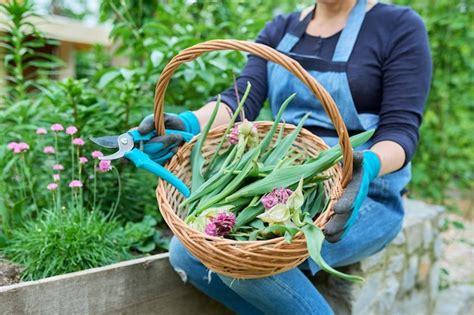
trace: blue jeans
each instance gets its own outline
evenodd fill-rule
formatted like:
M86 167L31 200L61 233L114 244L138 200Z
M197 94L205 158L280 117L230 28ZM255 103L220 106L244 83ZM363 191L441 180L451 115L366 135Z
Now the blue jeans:
M311 270L313 274L320 270L314 263L308 260L296 268L273 276L257 279L236 279L210 272L204 265L187 250L177 238L173 237L170 246L170 263L183 280L190 283L204 293L238 314L334 314L330 306L305 275L302 270ZM325 242L322 249L322 255L329 264L336 267L352 264L381 250L397 235L401 228L403 219L403 209L400 196L395 194L373 194L377 201L370 197L370 192L368 197L364 202L360 210L359 216L352 228L342 240L336 243Z

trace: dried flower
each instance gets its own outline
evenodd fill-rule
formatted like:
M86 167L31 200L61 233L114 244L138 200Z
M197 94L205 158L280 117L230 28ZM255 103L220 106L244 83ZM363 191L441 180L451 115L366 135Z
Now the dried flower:
M58 184L54 183L51 183L47 185L47 189L51 191L53 191L57 189L58 188Z
M69 187L74 188L79 188L83 186L81 181L77 180L74 180L69 183Z
M266 209L268 210L272 208L276 205L281 203L282 204L286 204L287 201L289 197L293 192L291 189L283 188L279 188L277 189L273 189L273 191L265 195L261 198L261 201L265 208Z
M16 150L15 149L18 145L18 143L16 142L11 142L7 144L7 148L12 151Z
M37 128L36 133L36 134L41 135L47 134L47 130L44 128Z
M237 144L239 141L239 131L238 126L234 126L231 131L229 135L228 134L228 139L231 144Z
M99 165L97 169L100 172L109 172L107 171L111 170L111 161L109 160L103 160L99 162Z
M50 129L53 131L57 132L65 130L64 129L64 128L61 124L57 123L56 123L52 125Z
M73 134L77 133L78 129L74 126L70 126L66 128L66 133L70 135L75 135Z
M53 175L53 179L55 182L60 180L60 174L53 174L52 177Z
M48 154L54 154L55 152L55 148L51 146L47 146L43 149L43 153Z
M96 159L103 156L103 153L100 151L93 151L91 155L94 159Z
M64 169L63 165L59 164L55 164L54 166L53 164L53 170L55 170L59 171L64 170Z
M88 160L86 157L82 156L83 157L79 157L79 163L81 164L85 164L89 161Z
M85 141L81 138L75 138L72 140L72 144L79 146L81 146L85 144Z
M224 212L218 214L215 218L211 218L210 222L206 225L204 232L211 236L217 236L224 237L228 235L232 229L235 224L236 216L232 213Z

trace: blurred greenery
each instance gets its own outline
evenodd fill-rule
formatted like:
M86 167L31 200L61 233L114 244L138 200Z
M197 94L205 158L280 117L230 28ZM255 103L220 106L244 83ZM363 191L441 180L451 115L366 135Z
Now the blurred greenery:
M300 10L312 4L313 0L298 1L294 0L216 1L196 0L155 1L133 0L101 0L99 19L112 25L111 36L115 49L94 46L91 50L78 52L76 59L76 77L60 81L53 79L60 61L51 54L39 52L44 48L55 44L34 29L22 26L24 16L33 14L26 0L26 11L15 0L16 8L3 9L12 20L6 22L7 31L1 37L1 45L8 84L4 89L0 104L0 137L4 142L23 141L32 144L37 140L36 129L58 122L78 126L82 137L118 134L139 123L142 118L153 110L154 86L166 63L182 49L206 40L218 38L230 38L253 40L268 21L277 14ZM413 162L413 180L410 187L411 195L438 203L449 203L451 189L468 191L473 189L474 147L471 134L473 116L474 82L472 57L474 53L474 30L471 26L474 16L474 4L469 1L396 0L392 2L413 7L424 19L429 34L433 57L434 76L421 134L421 141ZM245 63L245 55L235 52L208 53L195 61L184 64L175 73L170 83L166 97L166 110L173 112L198 108L210 97L217 94L228 87ZM123 191L116 218L123 228L129 227L128 235L133 244L131 250L141 254L167 247L161 233L151 233L151 226L163 227L164 223L157 209L154 190L156 177L127 165L117 164L123 183ZM18 184L13 173L11 158L5 145L0 145L0 215L15 212L22 207L32 207L19 197ZM40 207L46 207L48 196L44 188L50 177L41 146L31 147L28 159L38 165L32 185L38 196ZM73 11L68 1L52 0L48 11L79 19L90 15L89 9ZM115 182L104 177L100 197L102 209L110 209L118 192ZM98 149L88 141L82 150L86 153ZM33 66L38 70L34 76L25 71L25 66ZM8 241L0 227L0 247ZM18 230L23 231L22 220L16 220ZM113 65L116 58L122 58L121 66ZM270 117L268 111L264 110L260 118ZM38 213L39 224L46 219ZM89 194L86 186L83 193Z

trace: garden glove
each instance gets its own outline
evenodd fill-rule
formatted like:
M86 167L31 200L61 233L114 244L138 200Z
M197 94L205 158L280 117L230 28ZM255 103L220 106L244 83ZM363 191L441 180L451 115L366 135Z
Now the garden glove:
M160 164L164 164L176 153L180 146L184 144L184 141L181 135L175 134L165 134L167 135L158 136L145 143L143 151L148 154L153 161ZM178 115L165 113L164 116L165 129L170 129L184 131L195 135L200 132L200 125L196 116L192 112L188 111ZM155 129L154 119L154 115L152 114L144 118L138 127L138 131L142 134L148 133Z
M354 152L353 157L353 173L352 178L341 197L335 204L334 209L335 213L323 229L326 240L332 243L336 242L343 238L357 219L360 207L368 194L369 184L379 175L381 164L379 157L373 151L365 151L363 152Z

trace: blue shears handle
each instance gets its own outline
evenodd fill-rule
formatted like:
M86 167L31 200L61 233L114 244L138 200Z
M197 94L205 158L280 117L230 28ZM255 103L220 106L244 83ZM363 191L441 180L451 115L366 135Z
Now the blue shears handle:
M124 157L132 161L136 167L144 169L154 174L159 177L168 182L172 185L188 199L190 192L187 186L177 177L172 173L162 166L152 161L147 154L136 148L132 149L132 150L125 153Z
M148 141L157 135L155 130L143 135L135 129L136 130L131 130L128 132L132 137L135 142L142 141ZM189 142L194 136L193 134L179 130L167 129L165 131L166 134L178 134L182 136L185 142Z
M152 173L166 181L172 185L187 198L190 194L189 188L177 177L167 169L150 159L148 155L142 151L134 147L133 149L125 153L124 157L132 161L136 167L144 169ZM134 142L144 141L148 141L157 135L155 130L143 135L137 130L131 130L127 132L132 136ZM166 134L180 134L186 142L190 141L194 136L190 133L178 130L166 129Z

